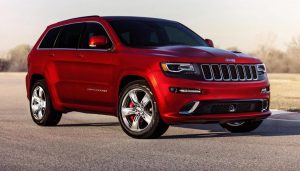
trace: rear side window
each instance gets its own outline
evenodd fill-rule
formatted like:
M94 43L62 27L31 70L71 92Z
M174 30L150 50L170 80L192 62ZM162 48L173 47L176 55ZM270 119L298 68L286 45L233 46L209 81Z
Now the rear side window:
M106 32L102 26L100 24L96 23L87 23L86 28L82 37L82 40L80 44L80 48L83 49L107 49L111 47L112 45L111 40L108 44L108 45L103 46L91 47L89 45L89 39L93 36L97 36L101 35L102 36L106 36L109 40L109 38Z
M61 27L56 27L58 28L54 28L48 31L46 35L42 41L39 47L39 48L43 49L47 48L51 48L53 47L58 34L59 34L59 33L61 29Z
M55 48L77 48L78 46L79 41L81 33L84 27L84 24L82 23L78 23L80 24L73 24L64 26L59 35L57 40L55 44Z

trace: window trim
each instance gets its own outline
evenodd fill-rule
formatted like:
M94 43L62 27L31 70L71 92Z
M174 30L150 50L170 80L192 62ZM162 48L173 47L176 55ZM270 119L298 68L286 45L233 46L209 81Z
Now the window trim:
M84 21L80 22L76 22L65 24L64 24L57 26L53 27L47 31L39 43L38 47L35 49L38 50L71 50L90 51L105 51L103 52L112 51L115 47L114 42L112 40L111 36L107 30L103 25L103 24L97 21ZM59 35L60 35L62 28L57 35L56 39L52 48L40 48L40 46L42 42L50 30L60 27L63 27L68 25L77 24L85 24L89 23L95 23L100 25L104 30L108 37L108 38L112 44L113 45L109 48L105 49L88 49L78 48L79 46L79 44L77 48L54 48L54 47Z

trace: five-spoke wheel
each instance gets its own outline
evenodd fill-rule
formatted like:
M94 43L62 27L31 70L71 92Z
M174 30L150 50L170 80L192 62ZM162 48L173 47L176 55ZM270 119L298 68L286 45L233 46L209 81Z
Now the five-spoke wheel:
M36 120L40 120L44 118L46 107L46 98L45 93L42 87L40 86L36 86L38 87L35 87L32 94L33 94L31 100L31 108L33 116Z
M144 90L139 88L135 88L135 89L130 90L123 99L122 104L122 118L125 124L130 130L138 132L143 130L147 128L147 126L151 123L153 114L153 106L154 108L153 102L148 92ZM141 100L138 99L141 98Z
M48 91L47 85L45 81L43 80L37 80L33 85L31 89L30 106L31 115L33 120L36 124L46 126L50 126L57 125L61 119L62 113L57 111L53 108L49 92Z
M161 136L168 129L168 125L164 123L161 119L157 109L155 101L152 92L145 81L136 81L127 85L122 92L119 101L119 106L118 117L122 127L125 132L130 136L136 138L153 138Z

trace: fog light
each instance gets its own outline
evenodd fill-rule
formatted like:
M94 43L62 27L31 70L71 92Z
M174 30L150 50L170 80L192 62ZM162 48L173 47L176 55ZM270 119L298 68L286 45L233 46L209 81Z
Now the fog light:
M175 93L188 93L201 94L202 93L201 89L189 88L182 88L170 87L170 92Z
M262 88L261 91L262 94L269 94L270 92L270 91L269 87L264 87L266 88Z

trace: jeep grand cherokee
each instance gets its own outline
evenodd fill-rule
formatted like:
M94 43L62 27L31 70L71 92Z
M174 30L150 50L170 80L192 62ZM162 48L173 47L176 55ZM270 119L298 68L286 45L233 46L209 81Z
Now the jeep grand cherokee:
M242 53L223 50L214 48L211 40L202 38L185 26L175 21L161 19L138 17L110 17L88 16L62 21L48 26L33 48L28 57L28 73L26 77L27 95L29 100L31 115L34 122L41 126L57 125L63 113L75 111L113 115L118 117L121 126L125 133L134 138L153 138L158 137L165 133L169 125L185 123L218 123L227 130L231 132L247 132L256 129L266 117L270 116L269 105L270 91L265 65L258 59Z

